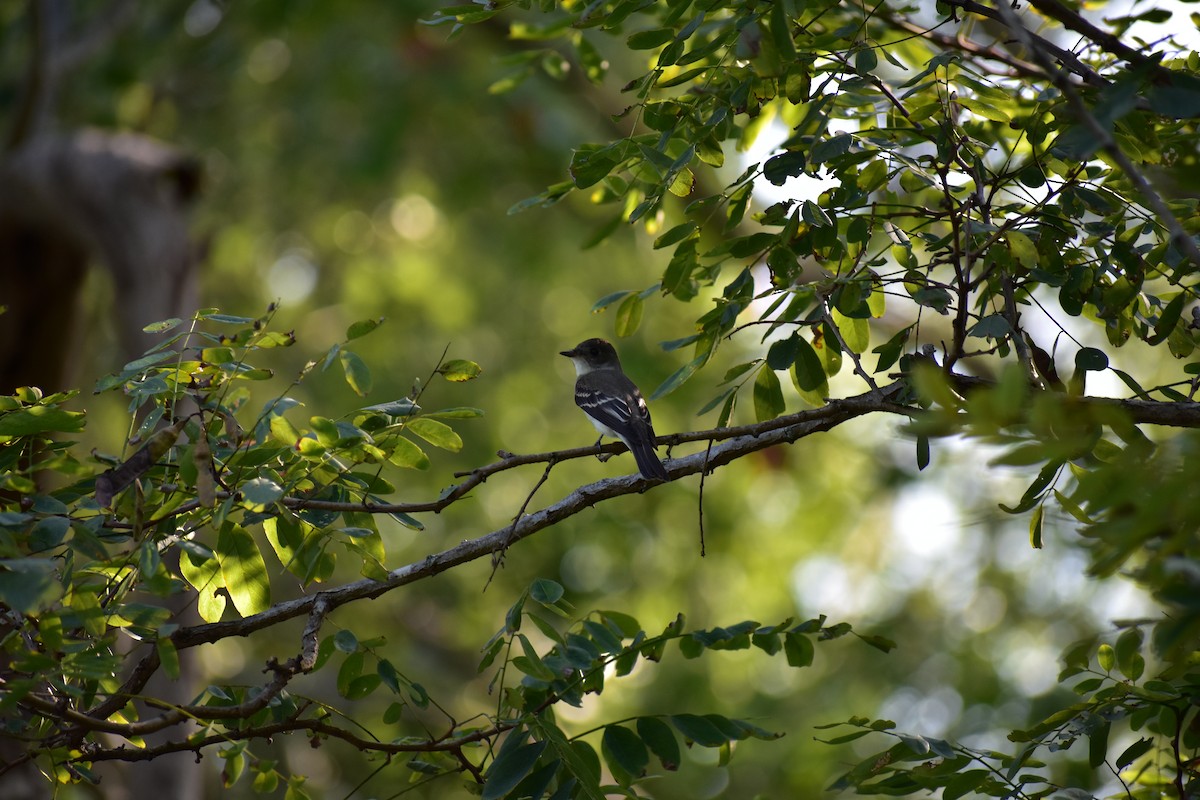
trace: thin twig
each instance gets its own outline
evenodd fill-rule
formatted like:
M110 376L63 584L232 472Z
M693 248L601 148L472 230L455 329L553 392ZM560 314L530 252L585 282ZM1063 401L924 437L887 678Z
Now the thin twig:
M546 481L556 462L552 460L547 465L540 478L529 493L515 516L509 530L515 530L516 525L523 517L531 501L536 493ZM506 542L503 547L493 553L492 560L492 571L484 587L485 592L494 578L499 567L503 561L510 543Z
M701 470L700 475L698 498L698 517L700 548L700 556L705 558L706 554L705 532L704 525L704 507L703 503L704 495L705 481L708 474L708 463L711 453L713 443L711 439L705 451L704 469Z

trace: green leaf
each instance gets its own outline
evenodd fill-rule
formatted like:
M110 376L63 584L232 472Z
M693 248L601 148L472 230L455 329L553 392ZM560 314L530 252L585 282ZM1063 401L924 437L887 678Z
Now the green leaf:
M629 729L619 725L609 725L604 728L601 745L602 754L620 783L626 786L643 775L649 762L649 752L640 737Z
M1007 319L1001 314L992 314L981 319L967 331L967 335L972 337L993 339L999 341L1004 339L1012 334L1012 329Z
M671 722L687 741L706 747L718 747L730 741L730 737L725 734L707 717L703 717L691 714L680 714L670 716Z
M339 669L336 681L336 687L339 694L344 697L349 697L355 680L361 678L366 655L362 652L355 652L348 655Z
M632 50L640 50L651 49L665 44L675 38L675 31L671 28L660 28L636 32L626 39L626 46Z
M884 344L875 348L871 351L879 354L879 359L874 372L881 372L890 368L898 361L905 345L914 327L908 326L897 333Z
M1147 98L1153 111L1175 119L1190 118L1200 116L1200 78L1173 69L1170 81L1165 83L1153 82L1147 86Z
M898 645L892 640L880 635L865 634L858 637L863 642L885 653L891 652Z
M224 763L221 774L223 788L229 788L236 784L245 770L246 764L246 758L240 745L236 745L229 750L222 751L218 754L223 758Z
M1043 546L1043 526L1044 504L1039 504L1035 509L1031 519L1029 529L1031 546L1035 549L1041 549Z
M665 380L661 385L657 387L648 399L654 401L672 392L689 379L699 368L704 362L706 356L700 356L679 369Z
M805 172L809 156L802 152L786 152L769 158L763 166L763 176L771 183L776 186L782 186L788 179L799 176Z
M552 606L560 601L564 595L564 589L562 585L552 580L539 578L531 584L529 596L538 603L548 606Z
M420 447L407 438L398 436L388 440L387 446L391 451L388 457L389 462L399 467L423 470L428 469L431 465L429 458Z
M794 334L789 337L775 342L770 346L766 360L767 365L773 370L784 370L789 368L796 360L800 347L798 335ZM749 367L752 362L740 366ZM726 382L731 378L727 373Z
M1128 747L1117 757L1115 764L1118 770L1124 769L1133 763L1152 749L1154 745L1154 740L1151 736L1141 739Z
M1109 361L1107 355L1102 351L1095 348L1085 347L1077 351L1075 358L1076 367L1081 370L1090 371L1101 371L1107 369L1109 365Z
M804 220L814 227L829 227L833 225L833 221L821 207L811 200L805 200L802 205L801 211L801 215Z
M796 57L796 48L791 29L791 17L784 3L774 3L771 8L771 13L769 21L769 29L771 36L771 40L781 59L788 62Z
M81 412L71 412L51 406L35 406L0 415L0 436L25 436L53 432L72 433L81 431L85 423L85 414Z
M815 391L827 386L827 377L820 358L813 347L804 337L797 336L797 349L793 373L796 384L802 391Z
M125 376L130 377L134 376L144 371L150 367L168 360L179 359L179 354L169 350L149 354L128 363L122 368L122 372ZM229 358L222 358L222 362L230 360Z
M519 201L508 208L507 214L511 216L536 207L546 208L560 202L568 194L576 188L574 182L561 182L552 185L542 192Z
M1027 269L1035 269L1039 264L1039 257L1036 247L1028 235L1017 231L1009 231L1006 236L1013 259Z
M923 471L930 464L931 455L930 438L926 435L918 435L916 438L916 461L919 471Z
M1108 739L1111 726L1108 721L1103 721L1088 733L1089 745L1088 763L1094 769L1099 767L1105 763L1107 756Z
M151 323L143 327L142 330L147 333L162 333L173 329L182 323L182 320L178 318L171 318L153 323Z
M667 267L664 271L661 282L663 291L674 296L678 299L686 301L695 296L696 288L692 276L700 267L697 251L697 239L685 239L677 246Z
M420 407L410 399L406 398L401 399L364 407L362 411L372 411L394 417L405 417L420 411ZM292 437L293 443L297 437ZM277 417L274 419L281 419Z
M853 318L845 316L839 310L833 309L831 316L846 345L853 353L860 354L866 352L870 342L870 329L869 320L865 318Z
M482 789L481 800L501 800L530 773L548 744L545 740L521 745L510 750L504 748L488 770Z
M352 654L358 651L359 647L358 639L352 631L343 629L337 632L333 638L333 642L336 649L347 654Z
M512 664L526 674L539 680L552 681L557 677L556 673L548 667L527 637L523 634L518 634L517 639L522 648L523 656L519 656L513 659Z
M853 142L853 136L846 132L818 142L813 146L810 155L810 160L815 164L822 164L847 153Z
M698 225L694 222L689 221L672 227L655 239L653 246L654 249L659 249L674 245L696 234L698 230Z
M862 75L866 75L872 72L878 66L878 57L873 48L869 47L864 47L857 52L855 58L855 71Z
M185 550L179 558L180 571L185 580L197 591L197 610L203 620L210 623L220 621L224 613L227 603L226 594L220 570L220 565L216 557L209 558Z
M1144 636L1141 630L1137 628L1125 630L1118 639L1114 648L1117 667L1123 676L1132 681L1140 679L1145 667L1145 662L1141 652Z
M30 558L0 559L0 601L15 611L23 614L34 615L52 606L63 594L63 587L55 573L55 563L49 560Z
M360 676L351 681L344 696L350 700L356 700L361 699L371 694L382 682L380 675L375 673Z
M284 493L283 488L271 480L259 477L248 481L240 487L243 504L252 511L263 511L282 497Z
M753 396L756 418L759 422L774 419L784 412L785 406L780 383L774 370L764 363L756 378L753 389Z
M405 429L433 445L451 452L460 452L463 446L463 442L460 436L446 424L427 417L420 417L411 420L405 424Z
M453 382L464 382L478 377L483 369L475 362L463 359L452 359L442 364L437 371L447 380Z
M340 361L343 368L346 381L352 390L360 396L366 396L372 388L372 379L370 371L363 359L356 354L347 350L341 350Z
M197 313L197 317L204 319L208 321L218 322L226 324L247 325L254 323L256 319L249 317L225 314L212 312L206 313Z
M368 334L374 330L383 323L385 318L381 317L376 319L368 319L356 321L349 326L346 333L346 340L348 341L359 338Z
M1160 344L1168 338L1175 329L1181 316L1184 302L1187 298L1188 293L1180 292L1165 306L1154 326L1154 334L1146 339L1147 343L1153 345Z
M681 753L677 739L669 726L657 717L639 717L636 724L637 733L666 770L671 771L677 770L681 762Z
M222 578L231 600L238 611L244 617L264 611L270 607L270 583L265 563L252 535L239 525L227 521L222 525L218 538L216 552Z
M625 338L636 332L641 322L643 311L644 302L640 294L631 294L621 302L616 311L615 332L618 337Z
M1016 506L1010 507L999 503L1000 508L1010 514L1024 513L1040 503L1045 494L1045 490L1055 481L1064 462L1057 460L1051 460L1043 466L1039 473L1027 488ZM1010 452L1020 454L1028 448L1028 456L1020 455L1014 461L1026 463L1037 463L1041 461L1044 454L1041 444L1025 445ZM1014 463L1011 459L1002 463Z
M784 652L788 665L795 668L802 668L812 666L815 654L815 648L811 640L807 635L794 631L788 631L784 638Z
M469 419L478 418L484 416L484 410L474 407L451 407L428 413L426 417L437 419Z
M591 313L595 314L603 311L609 306L633 293L629 290L621 290L604 296L595 302L591 308Z

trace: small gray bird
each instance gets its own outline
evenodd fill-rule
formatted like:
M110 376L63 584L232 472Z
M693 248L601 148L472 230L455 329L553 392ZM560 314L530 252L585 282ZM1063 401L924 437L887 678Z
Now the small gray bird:
M560 354L571 359L576 369L575 400L601 435L616 438L623 442L633 455L642 476L646 479L664 481L668 479L667 473L655 450L655 436L646 402L635 384L623 373L617 352L609 342L593 337Z

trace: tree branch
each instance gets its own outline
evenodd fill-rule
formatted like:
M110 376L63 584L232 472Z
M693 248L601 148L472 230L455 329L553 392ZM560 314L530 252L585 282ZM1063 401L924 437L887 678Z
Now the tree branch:
M512 524L389 572L385 580L364 579L330 590L284 602L258 614L240 619L181 628L170 637L177 648L188 648L234 636L245 636L292 618L310 613L318 598L324 598L330 611L355 600L376 598L396 588L436 575L456 566L493 553L606 500L647 490L656 484L635 474L602 480L580 487L558 502L523 517ZM912 414L917 412L894 401L905 385L898 383L851 398L832 400L824 407L748 426L659 437L658 442L672 445L695 440L725 440L708 454L701 452L665 462L671 480L720 467L757 450L795 441L816 432L827 431L848 420L874 412ZM537 458L519 457L522 463L563 458L564 451ZM353 509L387 513L389 507L380 505L366 509L360 504L347 504ZM597 448L579 448L591 455Z
M387 742L361 738L343 729L318 719L290 719L281 722L242 730L226 730L203 738L164 742L154 746L134 749L124 746L88 751L82 758L90 762L119 760L125 762L148 761L172 753L198 751L210 746L224 744L232 741L269 738L276 735L304 731L345 741L360 750L387 753L451 752L465 745L488 739L513 728L518 723L504 723L454 739L413 743Z
M94 714L84 714L64 706L58 698L50 698L29 694L20 701L45 717L69 723L75 730L64 730L60 735L68 741L78 741L80 732L101 731L129 738L152 734L190 719L203 720L245 719L258 712L280 693L298 669L298 663L294 660L282 665L271 663L267 668L275 672L275 677L254 697L236 706L210 706L206 705L172 706L154 698L145 698L143 702L154 707L170 709L167 713L142 721L127 723L116 723Z
M1034 33L1026 31L1030 41L1021 43L1030 49L1039 48L1041 52L1052 54L1066 69L1080 77L1086 83L1101 89L1110 83L1089 66L1080 61L1075 54ZM990 19L1009 27L1003 12L971 0L948 0L948 4L970 13ZM1000 0L1000 6L1011 15L1013 13L1005 7L1006 0Z
M1078 33L1104 50L1123 59L1133 65L1148 67L1153 75L1160 80L1172 81L1175 75L1171 70L1161 66L1158 60L1125 44L1117 36L1094 25L1079 14L1069 9L1056 0L1029 0L1030 4L1044 15L1055 20L1068 29Z

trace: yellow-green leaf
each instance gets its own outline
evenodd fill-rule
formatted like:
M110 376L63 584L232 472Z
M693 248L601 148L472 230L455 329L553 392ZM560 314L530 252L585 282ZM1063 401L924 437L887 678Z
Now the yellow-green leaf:
M346 334L347 341L359 338L369 333L379 326L385 319L381 318L360 320L353 323L348 327Z
M226 606L226 598L224 592L218 593L224 586L219 564L216 559L204 559L186 552L181 555L179 560L181 575L198 593L197 610L203 620L210 623L220 621Z
M410 421L405 426L408 431L415 434L434 446L453 452L458 452L462 449L463 443L461 437L448 425L433 419L422 417Z
M633 334L639 328L642 317L644 302L639 294L634 293L629 295L621 302L616 311L615 332L618 337L624 338Z
M222 578L234 606L242 616L248 616L266 610L270 605L270 583L264 560L252 535L243 528L227 520L222 526L218 538L216 552Z
M158 638L155 643L164 672L171 680L177 680L180 676L180 661L177 649L169 638Z
M372 388L372 378L369 368L359 355L350 351L343 350L340 355L340 359L347 383L355 393L361 396L366 396Z
M854 352L860 354L866 352L869 347L870 339L870 329L868 320L847 317L835 309L832 312L832 317L847 347Z
M1037 249L1033 242L1026 234L1016 231L1009 231L1006 235L1010 250L1014 259L1027 269L1037 268L1039 262Z
M299 433L291 423L284 416L273 416L270 421L270 428L272 437L285 446L292 447L296 446L297 440L301 437Z
M446 362L437 370L447 380L453 382L464 382L478 377L483 369L475 362L463 359L453 359Z
M423 450L409 439L402 437L397 437L387 442L386 447L390 449L389 462L401 467L423 470L430 468L430 460Z

